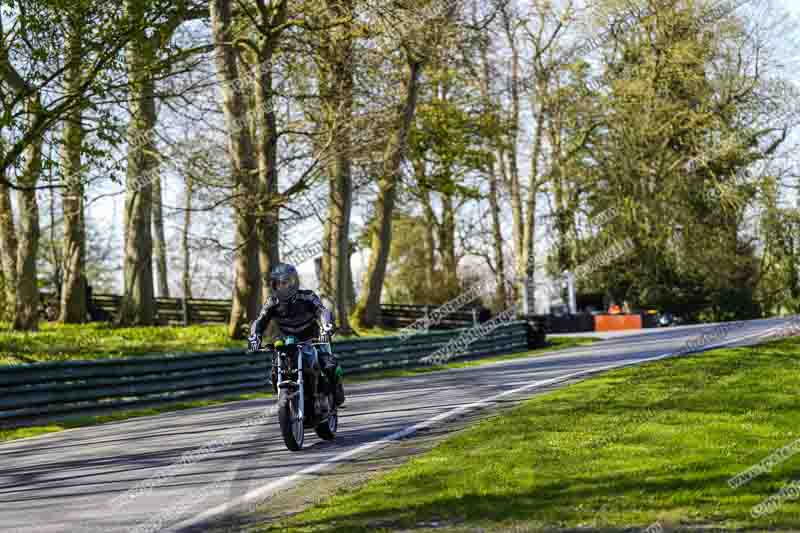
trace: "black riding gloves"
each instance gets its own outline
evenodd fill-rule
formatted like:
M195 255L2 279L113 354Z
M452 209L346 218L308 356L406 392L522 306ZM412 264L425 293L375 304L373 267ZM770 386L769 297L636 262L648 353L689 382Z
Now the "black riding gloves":
M253 334L248 337L248 347L250 352L257 351L261 346L261 335Z

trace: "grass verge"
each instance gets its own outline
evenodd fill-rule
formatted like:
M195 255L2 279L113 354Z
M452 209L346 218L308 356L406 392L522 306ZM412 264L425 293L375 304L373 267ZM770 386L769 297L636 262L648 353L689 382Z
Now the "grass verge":
M49 361L81 360L132 357L151 354L223 350L243 347L243 341L233 341L228 338L226 325L163 326L116 328L109 323L65 324L42 322L38 332L0 331L0 364L13 364Z
M85 360L113 358L123 358L164 353L184 353L246 348L246 342L228 338L227 325L213 324L182 326L161 326L118 328L109 323L65 324L41 322L39 332L18 332L5 328L0 330L0 365L41 362L46 361ZM359 337L369 337L391 335L396 331L380 328L359 331ZM350 337L337 337L343 339Z
M430 452L357 489L343 492L322 504L258 531L341 532L413 530L460 531L537 531L547 530L626 531L652 526L650 531L713 530L797 531L800 526L800 506L796 496L784 499L771 515L751 516L751 509L800 478L800 454L782 462L744 485L732 489L728 480L800 438L800 414L795 393L800 387L800 339L794 338L752 348L725 349L615 371L527 401L510 412L490 418L441 442Z

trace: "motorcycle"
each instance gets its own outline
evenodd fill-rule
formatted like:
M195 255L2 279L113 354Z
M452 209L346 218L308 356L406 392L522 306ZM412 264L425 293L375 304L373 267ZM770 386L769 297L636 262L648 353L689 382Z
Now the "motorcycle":
M298 451L302 449L306 429L312 427L322 440L335 440L338 423L338 416L335 401L335 393L324 392L321 382L325 377L319 363L317 346L325 346L331 350L330 339L314 339L298 343L294 337L288 336L271 343L264 344L259 351L272 352L272 367L271 378L273 389L278 398L278 418L282 436L285 444L290 451ZM309 351L303 350L309 346Z

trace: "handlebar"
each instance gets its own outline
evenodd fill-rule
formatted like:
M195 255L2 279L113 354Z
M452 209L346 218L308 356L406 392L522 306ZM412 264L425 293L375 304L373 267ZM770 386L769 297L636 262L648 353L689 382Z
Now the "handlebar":
M285 346L298 346L318 344L326 344L330 342L330 340L326 340L322 337L316 337L289 345L282 345ZM260 348L255 351L262 352L267 352L275 350L275 343L263 343Z
M293 343L296 346L300 346L310 344L330 344L332 340L333 335L339 331L335 324L328 334L323 333L318 337L312 338L305 341ZM258 350L252 350L248 348L247 353L259 352L267 352L275 350L275 343L262 343Z

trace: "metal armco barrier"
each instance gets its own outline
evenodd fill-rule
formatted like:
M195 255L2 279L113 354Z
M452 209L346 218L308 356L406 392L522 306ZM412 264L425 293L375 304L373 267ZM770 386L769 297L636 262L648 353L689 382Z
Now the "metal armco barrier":
M271 362L265 353L247 354L242 350L183 355L148 356L125 359L34 363L0 367L0 425L23 425L27 420L44 417L50 418L102 410L143 406L189 399L200 399L263 390L267 387ZM333 348L346 375L378 369L419 365L421 360L469 328L408 336L348 340L333 343ZM525 351L529 348L531 336L528 322L519 321L503 324L486 336L478 339L461 352L452 354L454 360Z
M565 333L590 332L595 330L595 324L593 316L589 314L581 313L582 314L559 316L555 316L545 315L541 317L545 324L546 331L549 333Z

